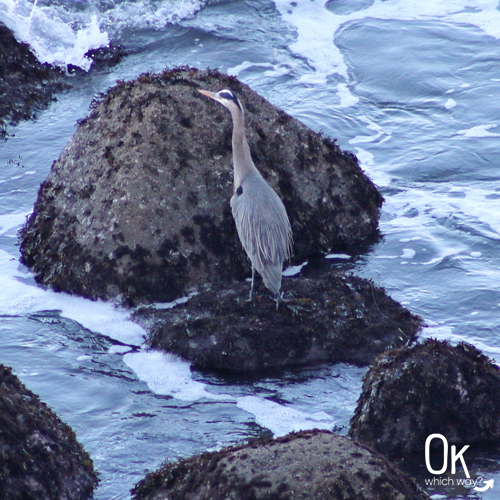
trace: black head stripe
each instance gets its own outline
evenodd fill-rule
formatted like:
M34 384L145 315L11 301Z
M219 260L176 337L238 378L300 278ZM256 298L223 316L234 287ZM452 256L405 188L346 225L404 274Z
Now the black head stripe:
M233 101L241 110L240 104L238 100L234 94L229 90L224 90L220 92L219 91L219 96L224 99L230 100Z

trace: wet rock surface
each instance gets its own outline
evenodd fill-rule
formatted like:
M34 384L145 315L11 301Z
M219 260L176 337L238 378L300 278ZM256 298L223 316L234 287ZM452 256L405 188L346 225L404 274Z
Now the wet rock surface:
M33 213L21 235L22 261L35 272L40 283L64 291L92 298L114 299L118 297L129 304L171 300L200 285L217 281L229 283L249 275L249 262L238 239L229 204L232 191L231 115L223 107L203 96L196 90L229 88L237 94L246 111L247 134L255 163L265 178L280 195L287 209L293 230L295 259L299 260L308 255L329 250L353 250L379 236L377 227L382 197L360 169L354 156L341 151L334 141L322 137L271 104L236 79L213 71L179 68L157 75L143 75L133 82L121 82L95 103L88 117L82 122L41 187Z
M385 454L396 454L418 452L424 450L426 438L433 433L443 434L450 445L470 445L477 442L496 441L500 439L500 369L471 344L461 343L454 347L448 343L430 339L414 347L394 349L382 354L366 374L361 395L351 425L349 436ZM441 444L440 440L434 440L432 444Z
M97 70L101 70L112 67L120 63L121 61L127 54L125 50L121 45L110 42L107 46L97 48L88 50L83 56L92 61L92 64L90 70L94 71ZM79 67L69 64L67 68L69 74L73 74L75 73L84 76L89 73Z
M298 278L284 279L285 302L280 303L278 311L274 301L261 284L253 305L248 302L249 283L241 283L231 287L203 291L191 298L188 302L166 310L143 308L136 312L134 318L151 333L149 341L152 347L178 354L192 361L195 367L245 372L293 365L326 362L346 362L364 365L371 363L377 355L389 347L406 344L414 338L421 325L421 318L413 315L371 282L357 277L332 272L317 280Z
M329 432L315 430L296 433L277 439L255 440L246 445L232 447L216 452L206 453L171 464L167 464L157 471L148 474L132 491L136 500L156 499L183 500L194 498L201 500L216 500L225 498L240 499L302 499L306 500L332 499L355 499L359 500L378 499L423 500L429 498L410 478L390 464L383 456L370 450L366 447Z
M74 433L69 426L64 423L34 394L26 388L12 372L10 368L0 364L0 499L10 500L18 498L42 500L77 500L90 498L98 480L90 457L78 442Z
M18 42L10 29L0 22L0 136L5 136L7 132L6 128L8 124L14 124L22 120L30 119L35 116L37 112L47 107L54 99L54 94L68 88L68 83L64 81L63 72L47 64L41 64L32 52L27 44Z

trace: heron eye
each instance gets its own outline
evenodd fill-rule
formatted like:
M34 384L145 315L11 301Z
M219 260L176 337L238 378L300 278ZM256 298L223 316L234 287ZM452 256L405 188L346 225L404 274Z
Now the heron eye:
M243 189L241 185L237 188L236 193L239 197L243 192Z
M230 100L234 100L235 99L233 94L229 91L225 91L223 92L219 93L220 97Z

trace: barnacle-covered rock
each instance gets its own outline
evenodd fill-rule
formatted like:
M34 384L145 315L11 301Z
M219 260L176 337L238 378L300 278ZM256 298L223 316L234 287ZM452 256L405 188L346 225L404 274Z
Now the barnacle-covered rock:
M454 347L447 342L430 339L410 348L405 347L391 350L381 355L366 374L355 414L351 421L350 436L387 455L423 451L427 437L432 434L442 434L450 445L462 446L479 442L496 441L500 440L500 369L472 345L463 342ZM433 440L432 445L441 445L441 439Z
M302 364L326 362L346 362L364 365L371 363L379 353L392 346L405 345L414 338L421 324L421 318L412 314L388 296L385 291L367 280L332 272L317 280L301 278L284 280L286 302L281 302L278 310L273 299L265 292L256 296L253 304L248 302L249 283L242 283L230 288L208 289L192 297L188 302L167 310L144 308L135 313L135 319L151 332L149 343L152 347L175 353L192 361L196 367L245 372Z
M277 439L253 440L249 444L231 447L215 452L205 453L173 463L168 463L139 482L132 491L135 500L184 500L190 498L199 500L242 499L335 500L355 499L360 500L425 500L430 498L409 477L392 465L381 455L364 446L327 431L314 430L291 434Z
M93 490L97 483L97 475L94 470L91 458L78 441L72 429L64 423L34 394L26 388L12 372L10 368L0 364L0 499L79 500L91 498Z
M231 115L216 103L203 97L197 89L219 90L227 87L237 94L245 109L248 137L254 161L266 180L275 188L285 204L292 224L296 259L327 250L353 250L376 237L382 196L359 167L355 157L340 150L334 141L323 137L272 105L237 79L214 71L179 68L117 84L94 105L88 117L83 120L40 189L34 210L21 235L22 261L35 272L40 283L58 290L93 298L112 299L120 297L130 304L170 300L201 284L240 280L249 274L249 263L237 236L229 202L232 192Z

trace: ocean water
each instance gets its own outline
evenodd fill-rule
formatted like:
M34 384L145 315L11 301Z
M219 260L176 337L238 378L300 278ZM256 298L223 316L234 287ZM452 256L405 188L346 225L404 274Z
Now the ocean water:
M181 64L216 68L237 76L277 106L329 137L336 138L343 149L354 152L385 198L380 225L383 238L364 256L330 255L324 267L343 265L385 287L389 294L427 322L421 336L472 343L497 362L500 358L500 65L500 11L496 0L431 0L419 3L400 0L252 0L242 1L158 0L119 1L0 0L0 18L34 49L41 60L62 65L73 64L89 69L84 52L112 41L123 44L129 54L117 67L74 79L74 87L35 119L10 128L8 140L0 145L0 362L12 366L18 377L71 425L92 457L102 477L95 499L126 499L133 484L166 460L221 447L264 434L283 435L294 430L318 427L345 433L357 402L365 369L346 365L322 365L262 378L230 377L198 372L183 360L144 349L144 331L130 320L131 311L103 302L93 302L39 288L28 270L19 264L17 233L32 209L41 182L75 130L77 120L84 117L94 96L119 80ZM430 477L420 457L408 469L434 498L497 498L500 485L500 453L472 448L465 454L471 478L495 479L498 486L480 493L471 485L425 484Z

